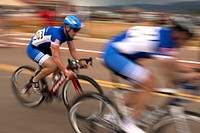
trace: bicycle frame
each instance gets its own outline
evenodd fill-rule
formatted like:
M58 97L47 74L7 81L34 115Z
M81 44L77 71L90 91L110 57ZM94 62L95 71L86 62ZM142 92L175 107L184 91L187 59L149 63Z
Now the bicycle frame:
M76 70L77 72L79 68L83 68L78 66L77 65L78 62L77 61L68 59L68 64L70 65L66 66L67 71L68 70L70 70L74 72L75 74L72 78L71 76L69 80L71 80L75 90L79 96L83 94L83 91L79 82L77 78L77 74ZM67 77L63 74L62 74L58 80L57 82L56 80L56 82L50 90L51 93L53 94L57 93L56 92L64 82ZM81 59L78 61L85 61L87 65L88 64L90 63L91 67L92 65L92 59L91 57L87 59Z
M64 82L67 77L66 77L63 73L60 77L50 90L51 93L53 94L57 93L56 92ZM68 80L71 80L75 89L79 96L80 95L83 93L83 92L78 80L77 81L76 75L77 75L75 72L75 76L72 77ZM73 70L68 66L65 68L68 70Z
M155 92L153 93L158 93L170 96L168 103L167 101L164 105L157 107L159 108L154 108L150 110L144 110L147 111L142 116L141 120L137 123L139 127L156 131L158 129L164 125L168 124L172 124L170 122L175 126L174 131L175 129L177 133L193 133L189 130L192 130L187 120L189 118L188 113L189 112L193 113L193 112L185 110L185 108L181 106L177 105L177 103L183 102L185 102L181 100L190 100L188 99L189 95L185 96L181 95L181 93L178 93L176 89L162 88L156 88ZM117 75L114 73L112 73L111 77L112 80L116 89L112 90L111 99L107 96L100 95L96 95L93 93L86 95L82 97L77 100L72 108L71 113L72 113L70 121L75 121L73 125L75 128L73 129L78 129L79 127L75 119L76 119L75 115L78 108L77 108L81 103L82 100L89 98L95 98L99 100L104 103L109 104L114 106L115 113L116 111L121 117L117 120L121 121L123 117L128 115L129 112L125 106L124 102L124 98L122 93L123 91L138 92L144 92L146 91L132 88L121 88L121 87L118 81L119 81L117 77L121 75ZM121 127L112 122L112 120L110 121L98 116L99 115L94 115L90 118L84 119L90 124L89 129L93 132L97 131L93 128L95 125L101 128L115 132L119 132L118 129L116 130L112 127L118 126L120 131ZM99 123L98 120L102 121L109 125L111 125L111 127L107 127L106 125L102 124ZM117 92L118 89L121 92ZM179 101L178 99L174 97L178 97ZM111 102L106 102L107 100ZM183 88L186 89L188 88ZM200 124L200 119L199 122ZM153 128L148 128L151 127Z
M185 111L186 111L184 106L180 106L180 105L176 103L182 103L186 101L181 101L175 100L178 98L169 98L165 104L159 106L159 107L149 110L146 111L143 117L138 123L139 126L149 129L147 128L152 127L150 126L157 124L155 123L161 120L159 119L164 117L162 116L171 116L172 119L175 126L175 131L176 129L177 133L192 133L188 122L186 121L187 117ZM176 93L172 92L171 93L169 89L159 91L159 88L157 92L157 93L166 94L171 96L175 96ZM162 127L168 121L162 120L161 121L158 126L153 128L155 128L155 131L158 127ZM117 104L120 109L121 112L122 110L123 104L121 105L117 103L119 101L116 101ZM122 91L124 90L128 91L132 91L130 90L123 89ZM192 102L191 100L190 102ZM184 97L183 98L184 100Z
M175 130L176 128L177 133L191 133L189 126L186 119L185 108L176 104L177 102L180 103L187 99L187 97L181 97L183 98L169 98L166 103L158 108L156 108L144 114L143 118L139 121L138 125L139 125L146 128L150 127L152 125L157 124L154 122L159 121L159 119L163 116L169 114L172 116L173 121L175 125ZM120 86L115 86L120 92L114 91L112 90L113 93L115 98L114 99L115 102L118 108L120 113L126 116L128 115L127 106L126 108L123 100L124 98L122 92L128 91L135 92L139 92L137 91L144 92L142 91L137 89L123 88L125 87L121 88ZM155 91L155 93L165 94L171 96L178 96L180 97L180 93L179 92L178 94L176 89L162 88L157 88ZM111 77L113 82L118 83L118 75L112 74ZM192 89L190 90L194 90L196 89ZM186 89L188 88L183 88Z
M92 59L91 57L89 58L85 58L79 59L79 61L75 60L71 59L68 59L68 63L65 69L69 71L73 71L74 75L69 78L67 77L59 71L58 70L55 76L53 80L52 78L52 83L49 88L49 86L46 77L42 78L39 82L39 86L41 91L38 93L34 91L32 80L43 68L40 65L37 70L33 67L29 66L21 66L15 70L12 76L11 82L13 91L19 101L19 102L28 107L36 107L42 103L43 101L49 103L53 101L54 97L59 101L63 101L67 109L69 110L71 105L72 99L71 95L67 95L70 90L75 92L71 94L77 96L83 95L83 92L90 90L100 92L98 93L103 94L103 92L100 86L95 80L90 77L86 75L79 74L79 69L83 68L77 63L80 61L84 61L88 65L92 66ZM62 86L61 85L63 86L61 91L59 92L58 93L58 89ZM83 84L86 83L87 85ZM83 88L85 87L86 89Z

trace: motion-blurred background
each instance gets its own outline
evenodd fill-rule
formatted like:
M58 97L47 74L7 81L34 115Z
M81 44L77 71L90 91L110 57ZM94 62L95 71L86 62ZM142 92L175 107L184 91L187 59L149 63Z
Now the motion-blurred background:
M52 25L53 26L63 25L63 20L66 15L75 15L81 19L84 26L78 35L75 39L76 47L79 51L80 57L93 57L94 61L93 67L87 70L80 72L95 79L102 87L105 93L107 93L109 89L113 87L110 81L110 72L101 63L95 60L104 44L109 38L126 29L139 23L139 15L144 14L150 17L153 15L158 25L165 27L169 26L170 23L169 18L173 16L179 16L179 15L191 18L200 26L200 0L116 0L0 0L0 133L68 133L72 133L73 131L68 120L68 113L62 102L58 102L55 100L51 105L47 104L44 104L37 108L26 108L20 105L16 98L14 96L10 82L13 73L20 65L29 65L37 67L35 62L29 59L26 53L26 46L35 32L41 28ZM181 51L181 59L186 62L191 61L190 65L199 65L200 57L199 47L200 45L200 29L197 29L198 33ZM191 98L196 103L191 103L188 107L188 109L200 113L200 108L199 104L200 100L199 96L196 98ZM157 70L160 68L151 64L153 62L146 62L156 76L160 74ZM70 57L68 52L62 51L62 58L66 63L66 58ZM164 80L158 76L158 83L162 84ZM93 107L89 105L85 108L89 110ZM61 50L66 50L65 45L63 45ZM155 101L160 102L160 99Z
M145 13L148 15L157 15L156 19L158 24L166 27L169 23L169 18L172 16L176 16L181 15L193 19L200 26L200 1L196 0L168 0L164 1L154 0L142 0L138 1L132 0L98 0L100 1L92 0L41 0L43 1L35 0L0 0L0 30L1 36L0 41L5 43L9 43L7 41L11 35L17 32L28 33L34 33L40 28L51 25L62 25L63 19L66 15L75 15L79 17L84 23L84 27L78 36L83 36L95 38L100 38L107 39L115 34L128 28L138 23L139 17L140 14ZM195 37L193 42L187 45L197 46L198 37Z

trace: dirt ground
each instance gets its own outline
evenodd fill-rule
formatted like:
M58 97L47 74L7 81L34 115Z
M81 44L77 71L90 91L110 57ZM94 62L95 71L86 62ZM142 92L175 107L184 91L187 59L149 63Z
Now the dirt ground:
M117 22L113 21L113 23L111 22L107 23L105 22L99 23L101 22L91 22L85 23L85 27L84 25L82 32L91 36L91 37L98 38L107 38L105 39L112 37L112 36L117 34L123 31L128 29L129 28L135 24L129 24Z
M80 32L81 35L84 35L88 37L95 38L108 39L117 34L137 24L132 23L125 23L119 20L114 20L110 21L93 21L83 22L83 27L81 31ZM30 20L32 21L26 20L6 20L2 20L2 22L4 21L8 24L6 29L5 27L4 29L6 32L11 31L15 31L26 32L30 33L35 32L39 29L45 27L43 24L44 23L43 21L35 20ZM192 40L187 43L187 45L191 46L200 47L200 27L197 32L198 33ZM62 25L62 23L60 22L55 22L54 25L57 26Z

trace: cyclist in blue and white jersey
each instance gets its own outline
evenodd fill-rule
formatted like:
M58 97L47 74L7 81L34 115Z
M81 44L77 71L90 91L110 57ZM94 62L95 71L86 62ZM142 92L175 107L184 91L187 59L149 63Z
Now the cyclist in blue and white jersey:
M172 27L168 28L157 27L152 21L144 22L145 24L140 26L136 26L129 29L111 39L111 41L104 47L102 57L104 62L108 69L112 70L119 75L128 79L134 87L144 90L146 91L132 95L130 93L127 98L125 96L125 102L129 107L134 108L134 110L131 115L134 118L130 119L129 117L125 118L122 124L123 129L128 133L145 133L140 128L135 125L135 121L139 118L138 117L145 107L151 100L151 93L155 87L154 79L152 75L149 70L138 64L137 60L138 61L143 58L152 58L161 59L161 61L169 61L173 66L168 67L175 67L179 69L179 71L192 71L192 69L184 67L178 65L176 61L177 52L177 48L181 47L187 43L185 42L192 37L194 33L195 25L188 19L181 17L177 17L172 19ZM187 79L194 78L198 78L200 77L199 73L187 75Z
M54 72L56 72L58 67L64 74L65 74L65 76L69 77L73 75L73 72L69 70L66 70L65 66L61 59L59 47L65 42L67 42L71 56L76 60L80 59L79 58L77 54L73 40L76 35L81 28L81 22L77 17L73 16L66 16L64 20L64 26L51 26L38 30L34 36L32 38L27 48L27 53L29 57L43 67L43 69L34 77L32 81L34 90L38 93L40 92L39 85L39 81L43 78ZM87 68L87 64L86 63L82 61L78 63L86 68Z

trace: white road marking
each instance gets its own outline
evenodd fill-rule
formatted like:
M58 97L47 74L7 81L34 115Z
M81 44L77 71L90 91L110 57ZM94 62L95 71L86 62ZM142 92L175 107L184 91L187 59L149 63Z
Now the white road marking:
M5 44L0 44L0 46L10 46L8 47L12 46L13 45L12 44L16 46L17 45L21 45L25 46L29 44L27 43L12 42L8 42L1 40L0 39L0 43L4 43ZM99 54L103 54L103 52L99 51L89 50L81 49L77 49L78 52L85 52ZM1 36L9 36L7 35L11 36L15 36L15 35L19 36L26 35L30 36L34 35L30 33L24 34L20 33L17 33L13 34L4 34L0 35ZM187 60L177 60L180 62L194 64L200 64L200 62ZM92 39L94 41L101 42L105 42L108 40L104 39L94 39L96 38ZM31 40L27 38L22 38L16 37L13 39L24 40ZM61 47L62 50L69 50L69 49L65 47ZM80 39L87 40L87 38L81 37L79 37ZM9 45L10 43L11 45Z

